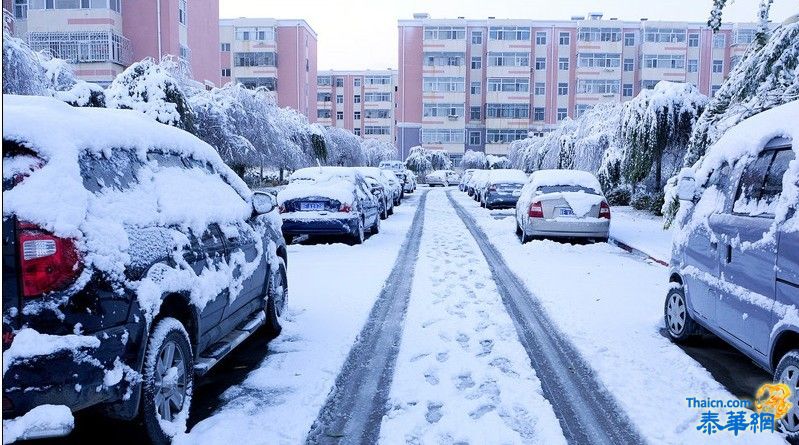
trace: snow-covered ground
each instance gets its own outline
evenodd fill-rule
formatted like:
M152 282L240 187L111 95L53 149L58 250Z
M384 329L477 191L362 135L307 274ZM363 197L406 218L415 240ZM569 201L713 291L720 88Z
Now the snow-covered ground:
M552 241L534 241L523 246L515 234L513 211L488 212L463 193L453 191L454 196L474 217L491 242L502 254L509 266L540 301L550 317L596 371L597 378L616 398L647 441L666 444L703 443L709 439L698 431L701 410L687 407L687 398L731 400L736 399L702 367L661 334L664 297L667 289L667 268L645 262L619 248L606 244L573 245ZM780 436L763 433L748 433L743 437L736 437L723 431L712 436L713 443L784 443ZM725 412L717 410L723 420Z
M534 371L499 295L488 264L471 236L443 193L437 189L428 196L424 228L402 340L390 394L390 409L381 427L381 442L386 444L407 443L566 443L550 403L542 395L541 384Z
M224 404L215 414L199 423L186 435L175 441L179 444L294 444L303 442L322 405L325 401L345 359L391 270L403 241L410 227L420 194L414 194L405 199L402 205L395 208L395 214L381 224L381 232L357 247L343 244L291 245L288 249L289 286L290 292L288 322L280 336L269 344L270 352L259 367L251 373L241 385L233 386L223 394Z
M664 222L663 217L656 216L648 212L634 209L628 206L615 206L611 208L612 214L610 229L610 237L636 249L654 258L665 262L669 262L671 255L672 231L663 228Z

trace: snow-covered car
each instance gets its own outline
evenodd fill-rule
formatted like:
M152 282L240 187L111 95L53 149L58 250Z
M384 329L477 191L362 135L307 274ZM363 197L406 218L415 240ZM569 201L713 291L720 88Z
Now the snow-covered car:
M403 182L394 172L390 170L380 169L381 173L386 179L390 185L393 194L394 206L400 205L404 196L404 186Z
M461 175L458 173L452 170L444 170L446 173L447 180L449 184L454 184L459 182L460 180Z
M459 186L458 186L460 191L466 191L466 187L470 178L476 170L477 169L468 169L464 171L464 172L461 176L459 182Z
M404 161L391 160L386 161L381 161L378 168L391 171L403 182L403 198L405 193L412 193L416 187L416 181L412 174L406 167Z
M253 194L236 174L224 164L214 148L185 131L158 123L135 111L98 108L74 108L52 98L3 95L3 418L15 418L43 407L51 414L66 413L100 405L115 417L128 420L141 419L151 443L165 444L176 434L185 431L195 377L203 375L246 338L256 333L279 334L287 300L286 252L273 197L265 193ZM73 421L61 417L33 426L38 437L68 434Z
M376 167L355 167L363 176L370 188L370 190L380 203L380 215L381 219L385 219L394 212L394 207L399 197L395 195L395 191L389 179L383 174L383 170Z
M425 176L425 180L427 184L431 187L438 186L443 186L445 187L449 185L447 174L447 171L443 170L438 170L430 173Z
M602 192L601 185L594 175L586 171L572 170L540 170L531 174L529 182L522 188L515 210L516 222L516 231L523 243L536 237L553 238L588 238L603 242L607 242L611 215L610 208Z
M700 334L704 328L719 336L773 375L775 382L785 383L793 393L789 412L777 422L793 442L799 440L799 411L796 395L799 390L799 239L799 125L799 102L795 101L758 114L731 128L711 147L698 165L680 172L676 189L680 204L672 246L670 284L664 307L665 324L672 339L680 343Z
M287 243L291 242L295 236L301 235L316 236L342 235L347 237L352 244L361 244L365 239L365 233L377 234L380 229L380 205L362 176L355 168L345 167L311 167L298 170L292 174L288 185L278 194L277 199L282 220L282 231Z
M489 209L500 208L514 208L521 193L522 187L526 184L528 177L524 171L515 169L497 169L489 171L488 179L480 190L479 193L481 205Z
M415 174L411 171L406 169L402 172L402 176L404 179L404 185L403 189L405 193L412 193L416 190L417 186L417 182Z
M480 202L480 196L479 192L484 186L488 180L490 174L490 170L477 170L472 176L469 183L467 184L469 196L471 196L475 201Z

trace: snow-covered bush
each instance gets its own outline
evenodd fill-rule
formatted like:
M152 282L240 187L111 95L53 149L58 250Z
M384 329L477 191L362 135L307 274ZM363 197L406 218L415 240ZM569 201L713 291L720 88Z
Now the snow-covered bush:
M489 169L507 169L511 167L511 165L507 157L503 156L490 155L486 155L486 160Z
M428 150L421 146L416 146L411 148L408 156L405 161L406 167L413 172L419 177L423 178L434 169L430 159Z
M446 170L451 169L452 163L447 152L443 150L428 150L430 162L433 170Z
M167 68L163 66L148 58L131 65L123 72L116 77L106 91L106 103L109 108L134 109L159 122L177 127L194 133L194 114L188 102L186 95L180 85Z
M332 127L327 129L327 134L329 143L328 154L328 164L336 166L360 166L365 165L365 158L361 146L361 138L349 131L341 128Z
M367 139L363 141L361 146L366 166L379 166L380 162L386 160L392 160L396 158L396 149L391 143L375 139Z
M464 169L484 169L488 168L488 162L485 153L477 151L470 150L466 150L461 160L461 164L460 166Z

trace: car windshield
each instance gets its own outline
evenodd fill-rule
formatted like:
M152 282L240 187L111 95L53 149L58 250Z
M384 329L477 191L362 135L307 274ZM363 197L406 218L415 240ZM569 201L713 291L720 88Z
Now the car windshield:
M593 189L593 188L575 185L555 185L553 186L540 186L536 191L545 194L550 193L573 192L583 192L595 195L599 195L599 192Z

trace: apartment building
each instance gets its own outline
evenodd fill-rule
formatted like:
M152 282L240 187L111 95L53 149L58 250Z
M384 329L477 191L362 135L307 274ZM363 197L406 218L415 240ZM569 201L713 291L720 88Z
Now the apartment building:
M35 50L48 50L55 56L69 61L79 78L106 86L132 62L149 57L159 60L164 55L174 55L191 67L194 79L207 85L219 85L220 77L219 62L216 51L219 45L218 27L219 0L88 0L12 0L4 2L14 16L14 35L23 39Z
M317 34L304 20L280 20L268 18L221 19L218 24L220 37L219 50L222 84L230 82L238 82L249 88L264 87L273 92L280 107L292 107L305 115L312 121L316 119L317 74Z
M694 83L703 94L713 95L755 36L755 23L726 24L715 34L703 23L649 21L622 21L615 18L604 19L600 12L586 16L576 16L567 21L512 20L433 19L426 14L415 14L413 20L399 20L399 61L397 104L397 146L403 158L414 145L445 150L456 160L468 149L506 155L509 143L533 133L542 134L555 128L567 117L575 118L600 102L630 100L643 89L653 87L660 80Z
M359 136L387 141L391 143L395 142L394 100L396 88L396 70L367 70L365 71L322 71L317 74L317 122L323 125L344 128Z

